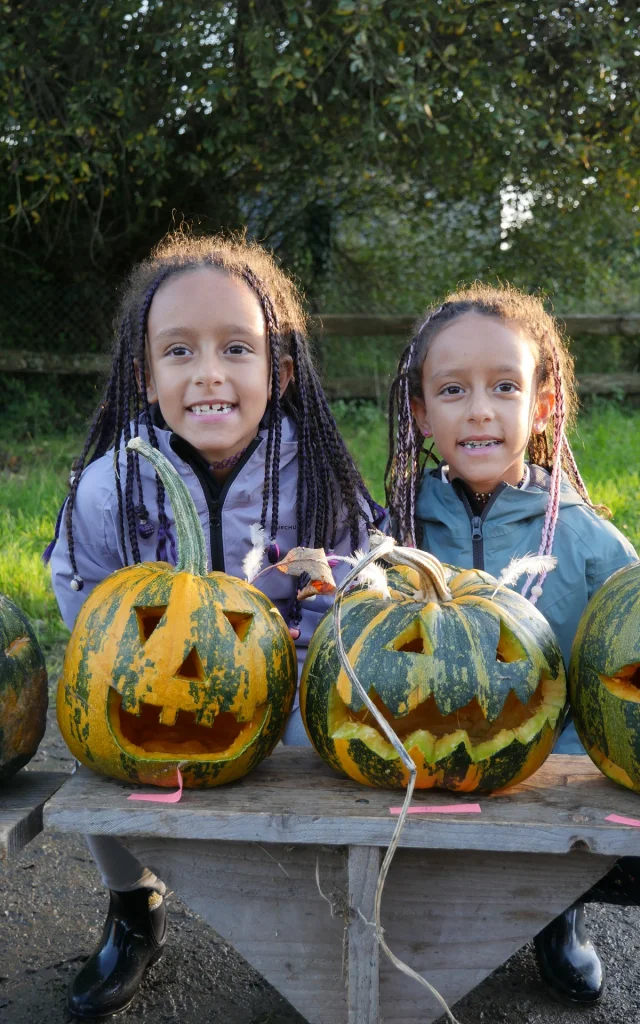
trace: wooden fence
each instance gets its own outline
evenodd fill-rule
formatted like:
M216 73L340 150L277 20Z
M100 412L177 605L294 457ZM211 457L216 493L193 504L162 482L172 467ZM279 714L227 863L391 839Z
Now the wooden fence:
M90 375L104 373L108 365L108 357L98 354L60 354L3 349L0 340L0 372ZM409 338L417 318L409 316L395 315L378 316L327 314L311 318L310 326L313 337L338 336L357 338L384 336ZM568 334L610 336L640 337L640 314L608 314L604 315L572 314L558 317L564 324ZM330 398L379 398L388 386L387 376L374 374L335 378L326 381L326 390ZM640 373L582 374L578 382L580 394L615 394L640 395Z

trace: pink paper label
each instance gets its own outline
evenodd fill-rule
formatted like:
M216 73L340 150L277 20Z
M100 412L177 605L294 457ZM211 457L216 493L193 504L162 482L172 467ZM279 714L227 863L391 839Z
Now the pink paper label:
M640 820L623 816L616 814L610 814L604 820L619 824L636 827L640 827Z
M177 768L178 782L179 787L177 791L170 793L159 793L151 794L133 793L127 799L132 800L145 801L152 802L165 803L169 804L179 802L181 798L183 790L183 782L181 773L179 768Z
M407 814L420 813L454 814L463 813L481 813L481 808L479 804L473 804L435 805L413 806L409 807ZM389 812L393 815L398 815L402 812L402 807L391 807Z

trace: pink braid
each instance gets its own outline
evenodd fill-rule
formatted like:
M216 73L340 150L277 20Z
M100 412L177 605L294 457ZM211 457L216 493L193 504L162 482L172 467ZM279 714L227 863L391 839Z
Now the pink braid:
M415 464L417 456L415 438L415 431L410 401L409 372L415 351L418 336L416 333L408 348L403 369L399 379L398 410L398 420L400 424L400 410L403 406L411 434L407 441L407 445L399 450L396 455L396 473L398 505L402 508L409 507L409 514L410 530L409 535L401 538L402 543L409 546L415 546L415 494L414 477L416 470Z
M592 504L586 485L583 480L580 473L571 448L565 435L563 439L563 454L572 474L580 496L590 505Z
M554 428L552 466L549 497L538 555L551 555L559 511L562 466L562 455L566 441L565 434L566 413L563 384L558 356L554 348L553 353L553 366L555 393ZM547 572L543 571L540 575L536 591L529 596L530 602L535 605L540 596ZM527 579L522 590L522 595L526 596L536 574L530 574Z

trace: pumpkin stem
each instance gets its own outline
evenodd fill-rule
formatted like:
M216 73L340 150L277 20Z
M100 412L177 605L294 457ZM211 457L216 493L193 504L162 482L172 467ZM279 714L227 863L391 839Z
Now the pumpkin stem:
M434 555L414 548L395 546L383 556L393 564L408 566L416 570L420 578L420 589L416 597L423 600L427 603L432 602L444 603L452 600L452 594L447 585L444 567Z
M173 510L176 525L178 545L178 561L176 567L178 572L184 571L197 576L206 576L208 571L206 546L203 532L191 494L175 469L166 457L141 437L135 437L128 442L127 449L136 451L149 461L163 482Z

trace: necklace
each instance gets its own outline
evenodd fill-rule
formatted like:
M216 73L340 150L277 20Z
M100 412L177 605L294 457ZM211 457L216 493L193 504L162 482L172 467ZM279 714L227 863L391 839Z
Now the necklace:
M493 492L474 492L474 497L478 505L484 507L492 496ZM526 470L517 486L518 489L522 488L523 485L526 478Z
M246 446L242 450L227 458L217 462L210 462L209 469L210 472L223 470L231 468L237 464L250 446Z

